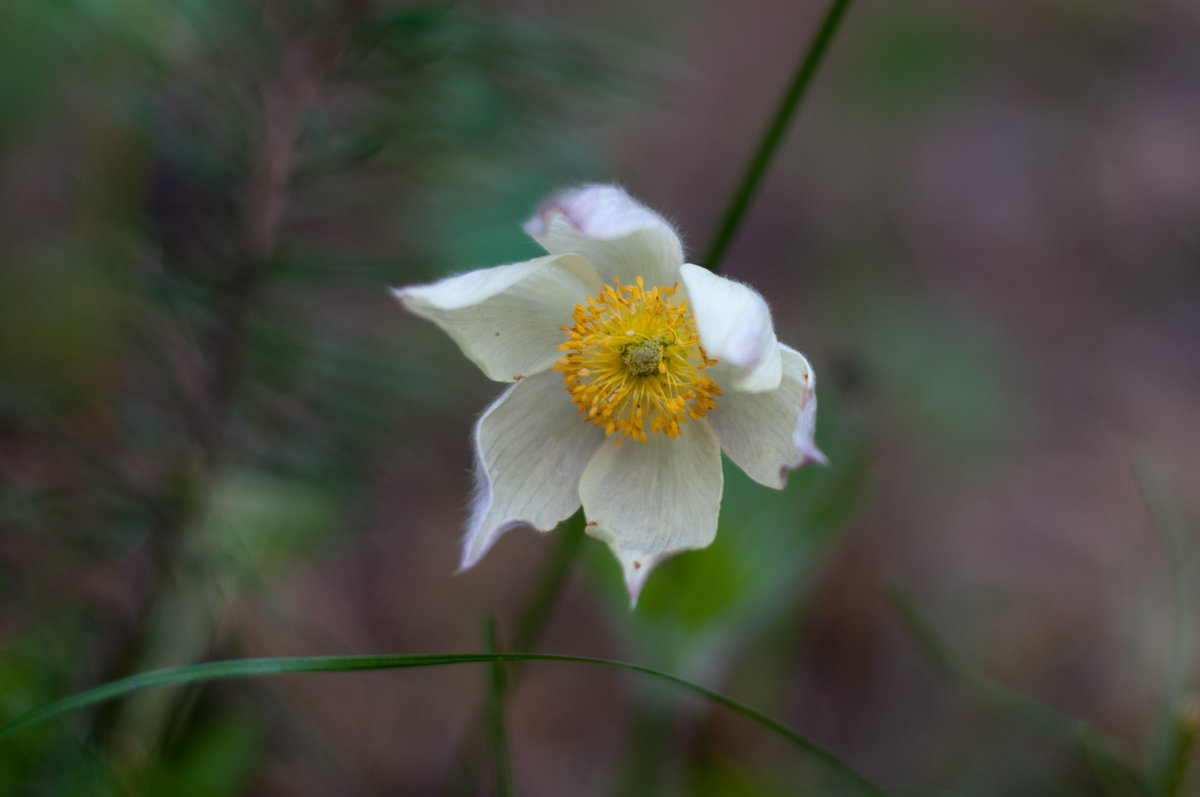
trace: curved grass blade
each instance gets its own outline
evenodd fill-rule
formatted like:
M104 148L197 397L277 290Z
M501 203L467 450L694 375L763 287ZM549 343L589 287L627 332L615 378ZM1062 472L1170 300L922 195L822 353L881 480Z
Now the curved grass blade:
M151 687L241 677L302 673L397 669L477 663L528 662L533 661L587 664L616 668L649 676L675 685L702 696L733 711L784 738L829 770L838 774L857 787L862 793L880 796L884 793L831 753L777 721L723 694L667 673L629 663L605 659L559 655L515 653L469 653L463 654L371 655L256 658L212 662L161 669L122 679L85 691L35 710L0 728L0 740L54 717Z

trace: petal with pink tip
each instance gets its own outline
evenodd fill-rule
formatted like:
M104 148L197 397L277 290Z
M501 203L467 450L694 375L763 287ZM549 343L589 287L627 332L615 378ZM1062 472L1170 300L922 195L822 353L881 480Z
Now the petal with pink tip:
M660 215L640 204L617 186L591 184L561 192L543 203L534 217L526 223L525 230L552 254L576 253L588 260L606 284L618 278L622 284L634 284L640 275L648 287L674 284L679 278L679 268L683 261L682 243L674 229Z
M721 397L717 408L708 415L723 450L747 475L764 486L781 489L785 486L788 472L806 464L826 462L814 441L816 411L815 376L806 358L796 351L780 343L783 375L779 388L773 391L754 393L730 391Z

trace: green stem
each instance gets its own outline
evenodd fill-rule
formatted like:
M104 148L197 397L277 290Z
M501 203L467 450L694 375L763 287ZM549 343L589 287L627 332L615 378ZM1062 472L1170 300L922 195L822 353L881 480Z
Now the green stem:
M489 668L489 687L487 705L487 726L490 746L495 768L495 794L499 797L511 797L513 790L511 767L505 720L505 697L507 688L504 664L499 661L493 661ZM485 632L486 642L489 652L495 654L500 653L497 627L494 617L490 617L486 623Z
M643 666L612 660L573 656L519 653L470 653L456 654L372 655L257 658L212 662L155 670L109 683L77 694L30 712L0 728L0 740L54 717L151 687L227 678L302 673L356 671L411 668L471 663L524 662L563 662L610 667L646 675L698 694L737 713L788 741L828 769L856 785L862 793L882 796L884 793L831 753L775 720L723 694L675 676Z
M620 797L643 797L662 793L663 772L671 757L668 744L673 726L667 713L655 707L649 707L642 704L636 714L626 743L625 768L620 787L613 792Z
M583 541L585 521L582 510L577 510L574 515L562 523L555 533L555 543L520 614L510 647L511 652L525 653L533 649L554 607ZM470 726L472 730L461 740L459 757L462 775L478 771L480 760L486 752L481 745L477 729L483 726L489 734L494 734L494 694L490 693L479 721ZM520 681L522 670L511 666L504 675L505 693L514 691ZM473 793L473 789L462 782L447 786L446 793L455 795ZM489 644L489 652L501 652L494 617L490 621L490 633L497 634L495 642ZM492 753L496 757L495 737L491 735ZM497 786L497 794L506 793Z
M706 252L702 264L714 272L718 270L720 262L732 240L751 200L787 129L789 123L805 94L851 1L847 0L834 0L815 34L758 145L744 171L740 182L729 202L718 226L718 230Z

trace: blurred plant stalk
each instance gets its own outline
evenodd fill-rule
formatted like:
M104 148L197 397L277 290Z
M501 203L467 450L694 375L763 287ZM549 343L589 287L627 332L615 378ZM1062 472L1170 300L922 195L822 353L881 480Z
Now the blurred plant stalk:
M1200 695L1188 694L1190 673L1194 672L1197 639L1194 609L1200 596L1200 552L1183 503L1170 473L1152 457L1144 456L1132 463L1133 474L1145 509L1159 537L1171 589L1171 636L1164 690L1146 754L1147 779L1161 797L1179 797L1187 793L1186 785L1197 742L1197 731L1200 724Z
M1151 789L1151 779L1137 767L1137 753L1121 740L1082 720L1067 715L1015 689L1010 688L977 671L957 658L917 608L908 590L894 583L888 597L890 605L903 629L935 672L962 692L969 700L990 711L1018 722L1037 734L1072 748L1089 764L1096 784L1104 795L1157 794L1172 797L1175 793Z
M1161 788L1162 797L1183 797L1188 793L1187 785L1190 766L1195 758L1198 735L1200 735L1200 695L1192 695L1184 700L1174 713L1170 748L1167 756Z
M99 681L106 682L157 666L200 660L219 645L229 583L203 577L208 541L200 538L200 520L222 462L227 425L236 400L246 354L247 330L268 283L279 240L281 219L288 200L288 185L296 162L301 129L327 76L335 69L350 34L365 11L365 0L341 0L327 25L294 37L282 50L277 73L258 86L260 119L241 217L239 255L215 299L208 333L202 349L204 381L182 411L189 444L170 458L162 491L153 501L154 522L147 540L150 564L134 622ZM181 704L177 694L164 692L139 696L97 712L92 729L93 741L111 748L132 780L164 736ZM270 2L260 15L263 25L273 25Z

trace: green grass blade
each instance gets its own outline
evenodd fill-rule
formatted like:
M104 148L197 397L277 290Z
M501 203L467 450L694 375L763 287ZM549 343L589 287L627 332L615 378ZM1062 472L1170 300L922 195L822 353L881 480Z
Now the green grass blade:
M821 24L797 66L796 71L758 145L750 159L718 225L718 230L699 264L715 272L719 269L720 262L732 240L767 168L776 152L790 121L806 92L850 3L850 0L833 0Z
M785 739L831 771L840 775L865 794L880 795L884 793L831 753L777 721L723 694L669 674L637 665L613 660L560 655L513 653L468 653L459 654L370 655L257 658L210 662L155 670L109 683L77 694L35 710L0 728L0 740L37 724L82 708L120 697L145 688L202 681L244 677L304 673L397 669L476 663L524 662L553 662L598 665L643 674L698 694L741 715Z

